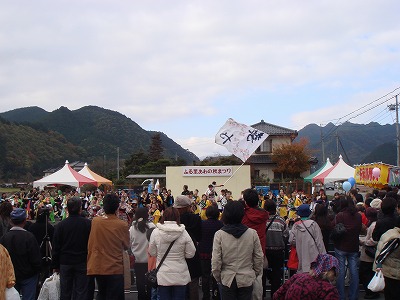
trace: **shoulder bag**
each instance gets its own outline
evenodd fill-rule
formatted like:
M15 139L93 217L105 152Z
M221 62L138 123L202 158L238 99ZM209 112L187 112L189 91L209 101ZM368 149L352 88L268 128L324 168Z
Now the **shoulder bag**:
M157 274L161 266L169 252L173 245L175 241L175 240L171 242L167 250L161 260L159 264L156 268L149 271L145 274L145 277L147 282L150 286L155 288L158 287L157 276Z
M320 252L318 246L314 237L308 229L304 223L302 219L301 222L307 231L311 236L314 241L316 247L318 251L319 254ZM313 222L315 222L314 220Z
M338 223L336 223L336 216L335 218L335 226L332 231L330 235L330 239L335 243L338 242L343 239L344 236L347 231L347 230L344 224L340 222Z

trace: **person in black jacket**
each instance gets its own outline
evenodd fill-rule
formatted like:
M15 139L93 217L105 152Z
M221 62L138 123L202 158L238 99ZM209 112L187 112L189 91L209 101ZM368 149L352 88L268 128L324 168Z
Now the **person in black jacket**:
M46 278L50 276L51 250L51 242L53 238L54 231L54 227L48 222L49 210L44 207L40 207L37 212L36 217L36 222L30 225L27 230L32 233L35 237L40 248L41 255L42 259L42 269L40 273L39 280L39 287L41 286Z
M395 214L396 207L397 207L397 200L391 197L386 197L382 200L381 207L381 211L383 215L380 219L378 216L378 222L377 220L376 225L372 235L373 240L378 242L383 234L388 230L394 228L396 223L397 217Z
M72 197L67 201L67 206L69 217L58 224L55 228L53 243L53 260L52 264L54 271L60 273L60 290L61 300L66 299L93 299L94 287L94 283L87 274L87 260L88 250L87 246L91 227L91 221L81 216L82 204L80 197Z
M0 243L8 250L13 264L16 278L16 283L15 287L22 296L22 299L27 300L32 300L36 299L36 289L38 281L38 276L41 269L41 259L40 250L36 239L32 233L27 231L23 228L26 222L26 209L18 208L11 212L10 217L13 227L1 238Z
M192 201L190 198L185 195L178 195L175 200L173 207L177 208L179 212L180 216L180 222L185 225L186 230L190 236L196 248L196 252L193 258L187 259L186 260L191 277L191 281L188 285L187 291L189 292L189 298L190 300L199 298L199 288L198 284L199 282L199 278L202 274L201 269L200 259L198 249L198 245L201 240L202 236L201 227L201 220L200 216L194 214L191 207Z

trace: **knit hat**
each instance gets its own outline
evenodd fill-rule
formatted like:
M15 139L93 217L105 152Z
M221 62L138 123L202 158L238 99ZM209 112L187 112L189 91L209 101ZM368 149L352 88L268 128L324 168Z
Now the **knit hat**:
M310 206L307 204L304 204L300 205L297 209L297 215L301 217L308 217L311 213Z
M26 218L26 212L25 210L21 208L18 208L14 210L10 213L10 219L13 221L21 222L25 220Z
M188 197L185 195L178 195L175 199L173 207L178 208L183 208L191 205L192 204L192 200Z
M370 204L370 207L377 209L380 209L381 207L382 200L378 198L376 198L372 200Z
M336 274L338 274L339 268L339 262L337 258L331 255L327 254L318 254L318 255L315 261L311 263L311 268L314 272L317 277L321 275L321 274L330 270L333 268L337 269L336 270Z

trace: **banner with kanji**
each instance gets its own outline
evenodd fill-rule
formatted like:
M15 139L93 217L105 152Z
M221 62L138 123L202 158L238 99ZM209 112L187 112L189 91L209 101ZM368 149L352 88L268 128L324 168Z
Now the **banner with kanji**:
M224 146L229 152L233 154L244 162L251 156L254 152L263 142L269 135L264 132L249 126L237 122L230 118L226 122L223 126L218 132L215 137L215 142L220 145Z

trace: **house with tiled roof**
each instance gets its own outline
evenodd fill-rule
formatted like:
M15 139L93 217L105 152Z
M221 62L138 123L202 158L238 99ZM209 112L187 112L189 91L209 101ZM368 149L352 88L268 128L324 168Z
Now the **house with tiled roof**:
M262 178L263 180L267 180L267 178L272 181L275 178L281 178L281 174L273 171L274 168L276 168L276 164L272 162L272 154L275 149L283 144L291 144L298 134L297 131L276 125L267 123L263 120L260 122L250 126L254 128L269 134L268 138L264 141L247 161L247 162L251 167L251 176L254 178Z

